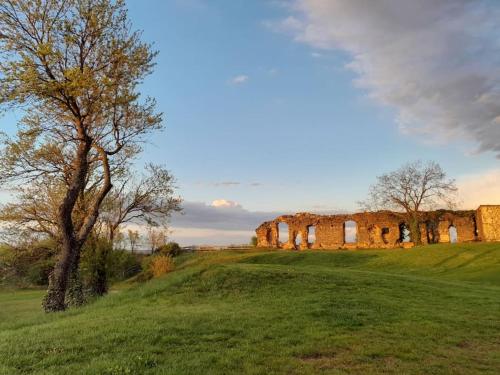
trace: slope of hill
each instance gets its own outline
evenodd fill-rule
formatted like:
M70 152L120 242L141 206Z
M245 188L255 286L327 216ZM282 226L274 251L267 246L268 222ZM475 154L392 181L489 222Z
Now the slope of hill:
M122 374L126 373L197 374L247 373L252 374L364 373L495 374L500 373L500 244L469 244L424 247L407 250L380 250L323 252L234 252L226 251L180 257L176 271L163 278L117 291L87 307L53 315L44 315L39 308L42 291L0 292L0 374L35 373L72 373Z

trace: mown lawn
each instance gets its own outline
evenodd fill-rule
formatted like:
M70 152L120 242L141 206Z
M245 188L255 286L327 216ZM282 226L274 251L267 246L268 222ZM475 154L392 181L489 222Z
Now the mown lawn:
M326 251L288 252L225 252L186 256L179 259L177 270L163 278L117 291L86 307L59 314L45 315L40 310L41 291L0 292L0 374L34 373L61 374L291 374L342 373L445 374L500 374L500 244L468 244L460 245L432 246L407 250Z

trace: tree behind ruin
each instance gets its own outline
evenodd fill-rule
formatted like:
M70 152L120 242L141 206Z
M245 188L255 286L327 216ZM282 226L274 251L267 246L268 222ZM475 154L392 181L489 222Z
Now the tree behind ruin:
M3 108L17 107L23 109L24 114L15 137L5 138L0 161L0 180L5 183L37 186L49 182L62 187L57 213L52 220L61 249L60 256L52 274L44 304L45 311L64 311L69 274L78 267L81 249L96 223L102 203L112 188L113 171L126 165L139 152L147 134L162 127L161 114L155 113L155 100L148 98L142 100L137 87L152 70L156 54L149 45L141 41L139 33L131 30L123 0L3 0L0 4L0 102ZM85 196L85 210L80 211L81 217L76 217L77 202L80 196Z
M453 179L448 179L445 172L439 164L433 161L426 162L416 161L405 164L396 170L377 177L377 182L370 187L367 200L359 203L363 209L374 211L384 209L402 212L408 225L412 241L417 244L421 244L420 232L419 228L421 211L434 209L441 205L449 207L453 205L457 188Z

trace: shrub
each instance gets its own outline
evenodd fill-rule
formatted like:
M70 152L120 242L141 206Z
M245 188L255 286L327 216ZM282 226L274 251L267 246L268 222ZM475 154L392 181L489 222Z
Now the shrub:
M122 281L140 273L142 269L139 259L140 256L131 253L125 250L114 250L109 242L104 239L98 239L89 241L83 253L81 267L87 289L94 295L101 295L106 293L109 281Z
M114 281L120 281L125 280L136 275L141 272L142 269L140 259L141 255L133 254L129 251L125 250L114 250L109 253L108 259L108 274L110 279Z
M157 255L152 257L149 266L151 273L153 277L159 277L173 270L174 268L174 263L171 255Z
M15 285L28 287L33 286L44 286L48 285L48 277L56 261L57 247L54 241L48 240L43 240L21 247L16 247L5 245L1 247L0 254L0 282L3 282Z
M170 242L156 249L155 253L162 255L170 256L174 257L180 254L181 252L181 248L179 244L175 242Z
M32 264L26 271L26 277L28 282L35 285L40 286L44 286L48 285L49 276L52 271L54 267L55 261L54 259L48 259L46 260L40 260Z
M256 236L252 236L250 242L250 246L256 247L258 243L258 238Z
M99 296L107 293L108 287L108 270L109 256L112 251L112 246L110 242L104 239L95 238L91 238L85 246L82 254L81 265L81 270L84 277L84 282L91 295Z

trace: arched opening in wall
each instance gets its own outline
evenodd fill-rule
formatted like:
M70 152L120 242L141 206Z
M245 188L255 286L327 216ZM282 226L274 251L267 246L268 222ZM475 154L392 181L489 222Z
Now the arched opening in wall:
M314 226L309 226L308 229L308 240L307 238L308 245L312 245L315 243L316 239L316 227Z
M356 222L352 220L349 220L344 222L344 243L356 243L357 241L357 226Z
M284 244L288 242L289 236L289 229L287 224L282 222L281 221L278 225L278 239L280 244Z
M383 227L381 230L381 234L382 240L384 244L388 244L389 242L388 238L390 230L388 227Z
M405 223L400 223L399 226L400 235L399 239L401 243L406 243L411 241L410 232L410 231L407 224Z
M449 232L450 243L457 243L458 241L458 236L456 227L452 225L451 224L448 230Z
M475 240L477 240L479 235L477 223L476 218L475 216L472 217L474 228L474 234Z
M294 242L295 246L298 247L302 244L302 234L299 232L298 232L295 237Z
M435 222L431 221L426 221L425 224L427 239L427 243L431 244L439 242L438 241L436 237L437 228Z

